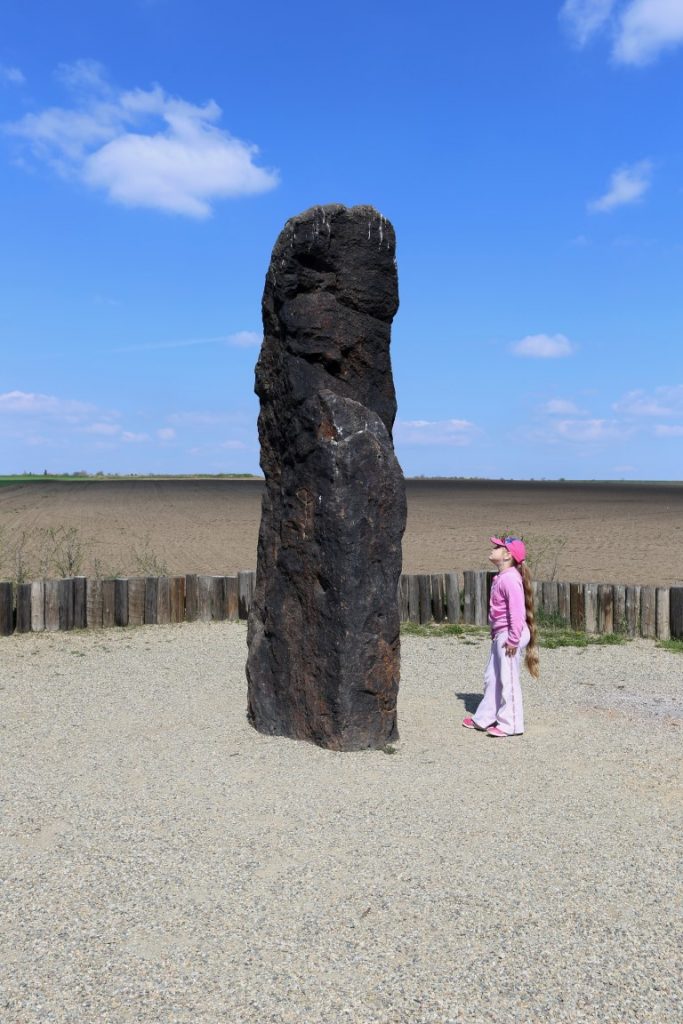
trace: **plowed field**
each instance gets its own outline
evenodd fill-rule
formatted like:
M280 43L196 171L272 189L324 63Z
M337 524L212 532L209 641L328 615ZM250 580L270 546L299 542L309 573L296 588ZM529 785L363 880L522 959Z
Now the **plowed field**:
M536 577L572 580L668 585L683 581L683 483L605 483L408 480L408 524L404 541L404 572L426 572L485 567L489 535L506 527L528 538ZM0 488L0 568L3 578L13 578L18 557L29 575L39 576L53 544L80 544L80 573L132 575L154 571L224 573L255 567L262 483L254 480L169 480L146 481L54 482L23 484Z

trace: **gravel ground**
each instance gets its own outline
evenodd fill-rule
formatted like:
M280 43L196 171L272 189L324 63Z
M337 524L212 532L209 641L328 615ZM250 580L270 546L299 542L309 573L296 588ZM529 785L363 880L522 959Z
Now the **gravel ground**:
M542 681L526 681L527 734L521 738L496 741L460 728L460 718L476 699L488 649L485 639L404 638L399 741L395 752L341 754L255 733L245 721L245 625L215 623L82 633L14 636L2 640L0 779L2 802L0 925L0 1019L6 1024L53 1022L194 1024L256 1022L420 1024L424 1022L582 1022L663 1024L681 1020L681 965L683 658L647 643L542 652Z

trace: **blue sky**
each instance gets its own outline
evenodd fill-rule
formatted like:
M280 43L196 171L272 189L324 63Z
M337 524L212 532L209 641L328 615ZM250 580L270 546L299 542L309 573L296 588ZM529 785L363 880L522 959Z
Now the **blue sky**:
M393 222L397 233L401 307L394 323L392 355L399 405L394 441L406 474L508 477L679 479L683 462L683 140L680 115L683 80L683 0L547 0L471 2L270 2L242 5L208 0L119 0L115 3L25 1L0 11L0 471L259 472L253 371L260 338L260 299L272 245L287 218L320 202L371 203Z

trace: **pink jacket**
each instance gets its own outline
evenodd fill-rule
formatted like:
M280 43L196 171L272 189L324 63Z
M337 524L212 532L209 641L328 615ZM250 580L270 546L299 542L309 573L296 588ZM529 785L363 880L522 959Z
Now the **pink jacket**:
M526 613L523 580L517 568L511 567L498 573L493 579L490 596L489 614L492 636L506 629L508 633L507 642L512 646L517 646L523 629L526 623Z

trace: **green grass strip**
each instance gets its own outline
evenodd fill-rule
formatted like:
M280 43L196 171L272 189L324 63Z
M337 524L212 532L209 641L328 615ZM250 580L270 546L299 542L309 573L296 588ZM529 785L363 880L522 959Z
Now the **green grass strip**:
M565 627L544 626L539 629L539 646L548 649L556 649L562 647L576 647L624 645L630 639L623 634L588 634L571 630ZM456 637L466 642L490 636L488 628L459 624L445 624L433 623L421 625L409 622L401 624L401 634L408 636L431 637Z
M660 641L655 645L658 647L673 653L683 654L683 639L669 639Z

